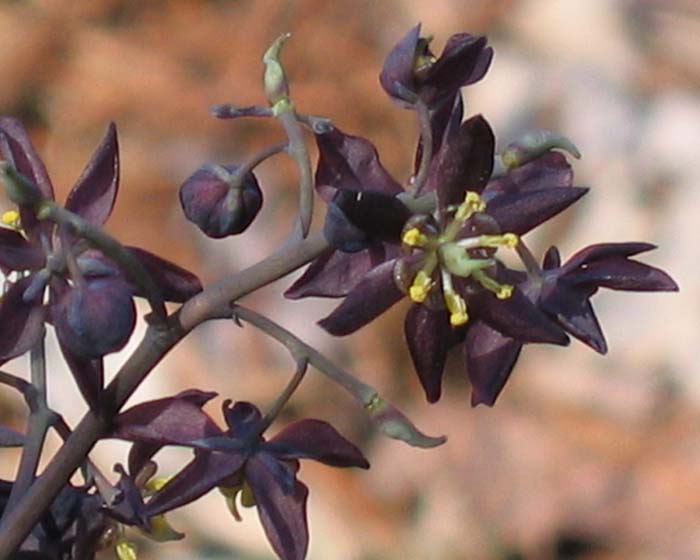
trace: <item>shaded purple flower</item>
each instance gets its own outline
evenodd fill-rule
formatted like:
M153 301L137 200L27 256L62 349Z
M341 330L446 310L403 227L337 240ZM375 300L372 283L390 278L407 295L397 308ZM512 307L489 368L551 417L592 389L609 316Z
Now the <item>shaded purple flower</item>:
M571 186L572 176L570 167L562 155L552 151L499 179L491 180L494 157L494 136L486 120L479 115L462 122L462 102L455 101L448 119L440 112L433 127L439 139L423 192L434 193L438 204L433 214L417 214L406 220L398 238L385 237L384 232L396 230L394 215L398 214L386 200L402 201L404 196L380 165L375 149L365 140L348 136L335 129L332 136L319 135L319 191L333 193L334 199L343 194L342 213L354 227L366 234L373 248L350 254L335 250L317 259L287 292L287 296L346 296L342 304L319 324L331 334L342 336L356 331L408 295L415 302L406 317L405 333L411 356L429 402L440 398L442 373L449 349L464 343L468 361L479 353L483 324L508 337L524 342L569 343L565 332L525 296L521 288L528 275L507 269L496 257L498 247L516 247L521 236L574 203L588 190ZM357 187L377 185L371 195ZM367 198L373 206L371 212L362 206ZM361 239L359 235L351 232L351 240ZM385 208L390 219L381 219ZM350 228L339 228L339 237ZM513 364L518 353L512 353L510 359Z
M551 247L544 257L542 278L536 301L539 306L568 332L601 354L608 352L606 342L589 300L600 288L624 291L678 291L678 286L666 272L629 258L655 248L653 244L638 242L624 243L604 243L589 246L577 252L565 263L561 265L558 249ZM537 278L532 281L537 285Z
M390 97L401 104L410 106L414 104L415 97L419 98L432 109L438 107L442 103L453 99L461 87L472 84L482 79L489 68L493 55L493 50L487 46L487 38L464 33L455 34L448 39L440 56L436 57L429 48L430 38L420 37L421 25L417 24L395 46L386 58L379 78L382 86Z
M263 195L255 176L251 171L241 178L237 178L238 165L206 165L201 167L181 185L179 193L181 205L187 219L197 225L203 233L212 238L219 238L242 233L253 221L262 206Z
M101 367L95 360L124 346L133 330L135 315L132 297L141 293L125 277L117 266L99 252L88 248L87 244L70 231L59 228L50 222L38 220L33 207L19 204L19 220L12 213L4 219L12 228L0 228L0 269L11 278L0 302L0 363L21 355L32 347L43 336L45 320L51 320L56 327L62 350L83 392L92 395L95 383L89 377L100 375ZM118 191L119 177L119 159L116 127L112 123L66 200L66 208L96 226L102 226L111 214ZM21 181L28 180L47 198L53 200L53 189L50 179L23 126L14 118L0 116L0 156L20 174ZM152 276L166 300L182 302L201 290L201 284L193 274L142 249L127 248Z
M562 266L558 251L555 247L550 248L545 257L541 274L530 275L522 287L528 298L555 322L570 334L602 354L607 353L607 345L590 300L599 288L628 291L677 291L678 287L671 277L664 271L629 258L634 255L656 248L649 243L606 243L586 247L574 255ZM522 346L521 341L498 332L485 324L479 324L471 331L478 340L473 352L467 356L467 370L472 386L472 403L492 405L508 379Z
M223 430L200 408L212 395L189 390L174 397L143 403L124 412L116 419L113 437L136 442L135 447L140 463L144 457L144 445L153 453L163 445L183 445L195 448L195 458L147 502L145 511L148 516L157 515L194 501L215 487L222 489L232 511L237 516L235 501L240 493L243 505L255 505L267 537L278 556L284 560L302 560L309 544L306 514L307 487L297 479L300 459L313 459L332 466L369 468L369 464L359 450L342 436L328 423L318 420L301 420L289 426L268 440L262 434L266 427L258 409L250 403L225 401L222 408L228 429Z

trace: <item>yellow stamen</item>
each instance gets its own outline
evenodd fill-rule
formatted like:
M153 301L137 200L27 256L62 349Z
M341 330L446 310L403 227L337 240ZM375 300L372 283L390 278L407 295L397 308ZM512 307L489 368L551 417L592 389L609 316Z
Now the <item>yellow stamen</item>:
M255 498L252 490L248 483L244 480L241 495L241 505L247 508L254 507L256 504Z
M156 477L151 479L146 483L144 488L146 496L149 496L159 491L170 481L172 477L160 476L162 477Z
M496 297L501 300L507 299L511 297L513 293L514 287L508 284L501 285L496 293Z
M403 243L412 247L423 247L427 245L429 240L427 236L421 232L418 228L414 227L405 232L402 237Z
M434 283L430 275L423 270L422 270L417 273L409 290L409 296L411 300L417 303L421 303L425 301L431 288L433 287Z
M453 291L444 291L444 298L447 308L450 312L450 322L452 326L460 326L466 324L469 318L467 311L466 303L462 297Z
M150 518L150 532L145 535L157 542L167 542L182 539L184 535L174 530L168 522L164 514L160 514Z
M487 206L479 194L473 191L467 191L464 201L458 208L455 215L455 218L461 221L465 221L471 217L475 213L484 211Z
M15 230L21 230L20 213L16 210L10 210L3 213L1 219L4 224Z
M513 233L507 233L500 235L481 235L479 238L479 245L483 247L499 247L501 246L511 248L517 247L519 240L519 236Z
M118 540L115 549L116 554L119 560L137 560L137 549L135 543L129 540L122 536Z
M484 272L480 270L473 272L473 275L478 282L485 288L495 294L498 299L502 300L510 298L513 294L514 288L511 284L502 284L489 276Z
M241 486L239 485L234 487L228 487L222 486L218 488L221 494L225 496L227 506L236 521L241 522L243 517L240 514L236 505L236 498L238 494L241 490Z

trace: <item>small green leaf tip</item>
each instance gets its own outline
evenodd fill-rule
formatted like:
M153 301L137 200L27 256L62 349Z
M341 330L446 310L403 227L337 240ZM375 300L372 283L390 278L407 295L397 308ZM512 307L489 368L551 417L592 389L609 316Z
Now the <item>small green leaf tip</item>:
M527 132L517 140L508 145L508 146L501 155L501 159L506 168L511 169L521 166L553 149L557 149L565 151L575 158L580 160L581 154L577 147L571 140L564 136L555 132L543 130Z
M281 49L284 43L291 37L291 33L284 33L275 40L265 53L262 60L265 65L264 80L264 87L266 95L272 106L287 98L289 94L289 90L284 69L279 58Z
M419 431L409 419L401 412L377 394L375 394L365 405L371 419L379 428L382 433L388 437L402 441L414 447L425 448L432 448L444 444L448 439L444 436L429 436Z

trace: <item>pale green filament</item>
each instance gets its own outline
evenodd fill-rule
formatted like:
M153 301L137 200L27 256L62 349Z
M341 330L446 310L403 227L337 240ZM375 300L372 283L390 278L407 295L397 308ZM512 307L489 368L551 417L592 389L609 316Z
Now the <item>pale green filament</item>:
M474 278L485 288L495 294L497 298L502 300L510 298L513 293L514 287L509 284L502 284L495 280L482 271L475 271L473 274Z

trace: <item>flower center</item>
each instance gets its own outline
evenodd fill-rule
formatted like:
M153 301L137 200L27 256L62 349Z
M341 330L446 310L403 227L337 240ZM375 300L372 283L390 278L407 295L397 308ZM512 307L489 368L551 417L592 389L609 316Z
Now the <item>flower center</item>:
M501 284L485 270L492 267L498 262L493 257L479 258L471 256L470 251L482 249L514 248L518 245L519 237L513 233L506 233L499 235L481 235L459 238L466 222L476 213L483 212L487 206L477 192L468 191L463 202L455 208L448 209L454 211L454 218L437 234L423 230L418 226L409 227L402 235L402 242L412 250L424 251L425 255L422 266L415 275L408 289L408 295L415 303L423 303L436 285L441 285L443 302L450 314L450 324L456 327L466 324L469 319L466 302L454 287L453 277L470 278L477 282L480 286L492 292L501 300L511 297L514 287L509 284Z

